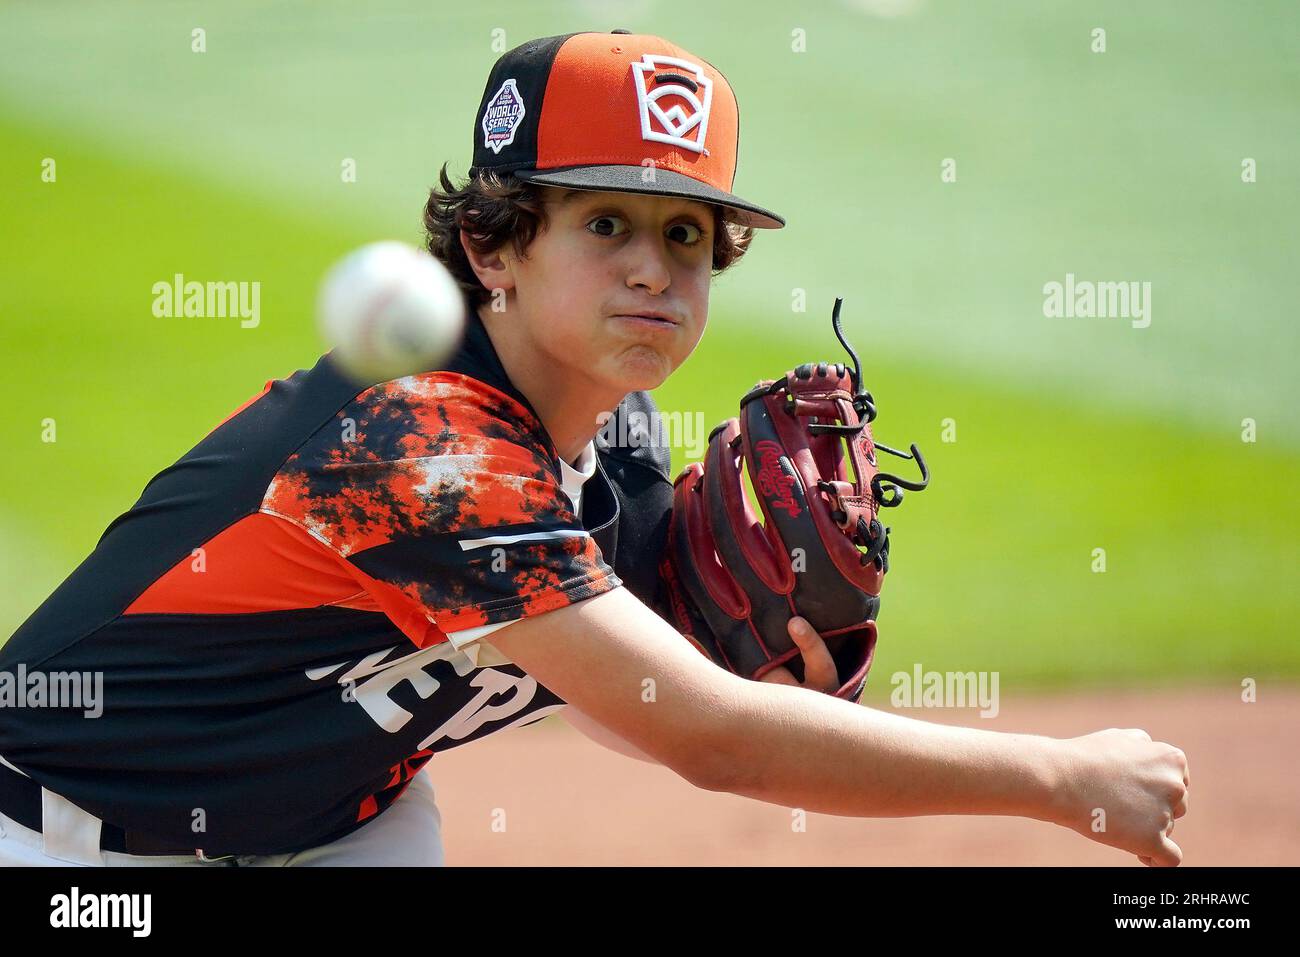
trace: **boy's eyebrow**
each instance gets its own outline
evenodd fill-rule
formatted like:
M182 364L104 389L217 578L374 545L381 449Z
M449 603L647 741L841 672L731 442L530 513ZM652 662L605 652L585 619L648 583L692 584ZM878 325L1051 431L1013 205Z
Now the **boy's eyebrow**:
M600 191L572 189L568 189L561 194L558 201L561 206L567 206L575 199L586 196L590 196ZM684 201L690 202L688 199Z

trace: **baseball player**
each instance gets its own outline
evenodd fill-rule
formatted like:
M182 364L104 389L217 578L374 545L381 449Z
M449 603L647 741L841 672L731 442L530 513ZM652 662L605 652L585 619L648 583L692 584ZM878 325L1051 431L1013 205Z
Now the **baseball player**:
M618 30L538 38L503 54L491 72L475 122L471 177L458 189L443 172L425 210L429 247L461 283L472 307L464 345L439 367L403 379L357 385L330 358L268 385L147 485L137 503L108 527L94 550L0 650L0 672L29 675L102 674L102 715L64 707L0 708L0 864L119 866L439 865L444 861L432 781L440 752L559 713L607 747L667 766L696 786L836 815L1006 814L1048 820L1162 866L1181 861L1171 825L1188 807L1185 755L1139 731L1112 729L1068 740L935 725L858 706L835 695L842 678L826 643L800 614L786 624L800 657L749 681L707 659L656 611L674 491L667 450L628 426L656 416L649 394L687 358L704 333L711 277L743 256L756 228L780 229L782 217L733 195L740 117L730 84L709 62L659 37ZM1093 832L1094 808L1107 809L1107 829Z

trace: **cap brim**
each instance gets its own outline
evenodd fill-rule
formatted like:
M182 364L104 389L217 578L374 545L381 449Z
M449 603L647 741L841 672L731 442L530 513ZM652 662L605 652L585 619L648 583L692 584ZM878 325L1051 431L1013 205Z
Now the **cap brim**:
M528 169L514 170L513 175L518 179L543 185L602 191L615 191L678 197L723 206L728 210L727 218L739 224L756 228L777 229L784 227L785 219L770 211L675 171L641 166L597 165L544 170ZM653 171L654 182L646 182L647 173Z

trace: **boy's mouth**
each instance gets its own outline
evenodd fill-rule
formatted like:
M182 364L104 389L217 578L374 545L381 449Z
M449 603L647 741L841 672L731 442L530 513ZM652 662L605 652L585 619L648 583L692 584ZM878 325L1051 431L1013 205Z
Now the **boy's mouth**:
M652 327L673 328L681 323L678 319L665 313L648 311L621 314L616 314L613 318L620 319Z

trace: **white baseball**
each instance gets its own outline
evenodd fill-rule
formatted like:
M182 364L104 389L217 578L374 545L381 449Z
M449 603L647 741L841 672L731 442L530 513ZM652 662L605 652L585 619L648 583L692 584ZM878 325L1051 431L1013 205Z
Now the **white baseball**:
M430 369L455 352L465 328L466 306L464 295L447 269L425 251L400 241L381 241L361 247L340 260L324 277L318 301L318 324L337 361L346 373L365 383L386 381Z

